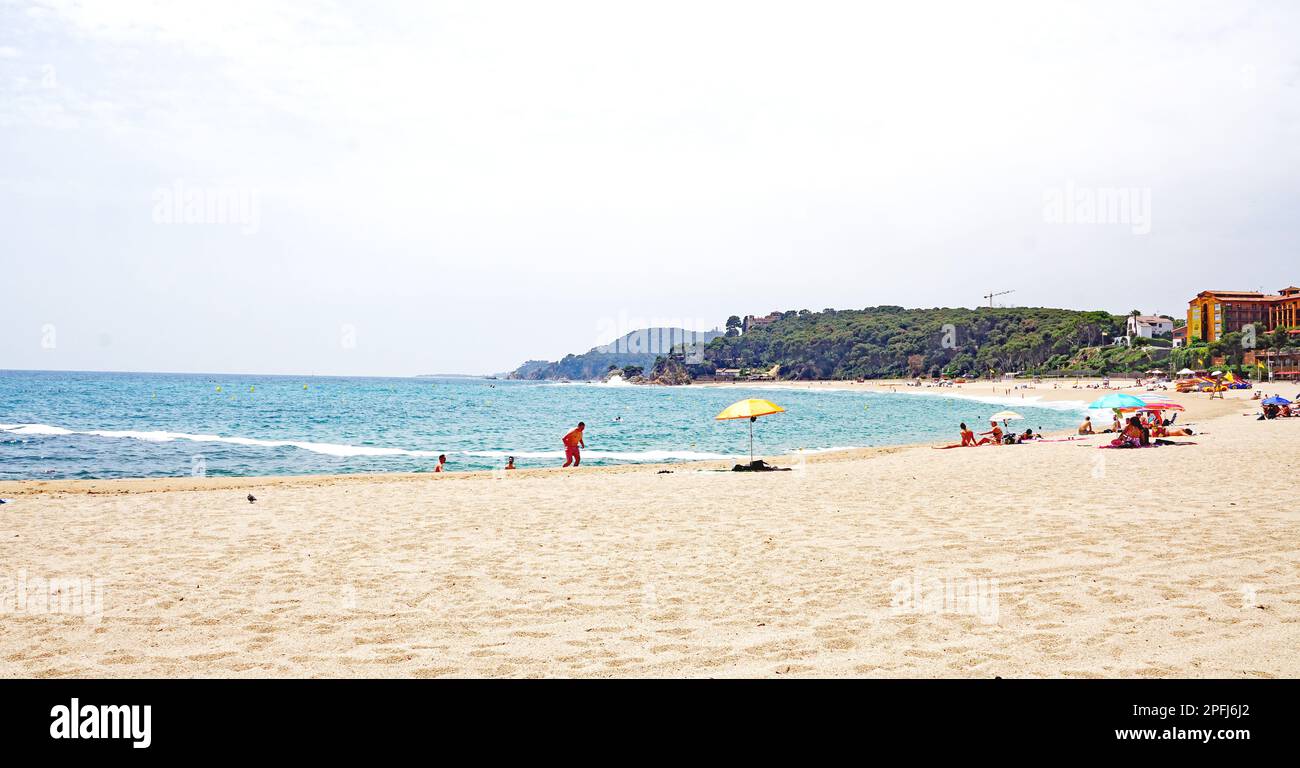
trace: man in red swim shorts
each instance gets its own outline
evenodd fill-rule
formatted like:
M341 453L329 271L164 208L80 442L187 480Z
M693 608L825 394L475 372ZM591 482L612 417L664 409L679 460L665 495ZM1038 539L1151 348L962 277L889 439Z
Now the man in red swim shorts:
M585 443L583 440L583 435L585 427L585 422L579 422L576 428L563 437L563 441L565 448L565 460L564 467L568 467L571 465L575 467L579 466L581 458L579 448L585 448Z

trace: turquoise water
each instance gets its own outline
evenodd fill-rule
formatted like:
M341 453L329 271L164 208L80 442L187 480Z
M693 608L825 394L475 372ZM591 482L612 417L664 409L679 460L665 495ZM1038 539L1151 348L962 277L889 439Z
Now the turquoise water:
M499 468L510 454L520 467L557 466L563 462L560 438L580 420L587 422L585 465L743 457L748 450L746 421L716 422L711 418L734 400L762 396L788 408L786 413L761 418L755 428L755 452L762 454L920 442L956 442L958 422L978 425L1000 407L993 398L983 402L938 395L843 392L764 388L646 387L459 379L290 377L267 376L0 371L0 479L153 477L197 475L230 476L432 470L438 454L446 453L451 471ZM1018 398L1006 401L1027 419L1014 425L1053 430L1075 426L1080 412L1070 406L1036 407Z

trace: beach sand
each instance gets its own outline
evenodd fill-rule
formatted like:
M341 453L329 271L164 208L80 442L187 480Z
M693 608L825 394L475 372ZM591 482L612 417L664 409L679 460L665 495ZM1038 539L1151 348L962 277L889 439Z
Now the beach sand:
M975 449L888 448L773 460L796 471L763 475L709 471L717 464L433 475L0 483L0 546L1 676L577 676L1296 677L1300 672L1300 513L1295 495L1300 419L1257 422L1247 393L1231 392L1226 400L1170 394L1189 408L1179 419L1204 429L1191 446L1097 451L1103 439ZM49 579L61 579L62 592L102 590L102 609L53 612L32 598ZM1092 400L1097 391L1041 386L1012 396ZM1007 386L969 385L943 394L992 397ZM875 383L801 385L888 388Z

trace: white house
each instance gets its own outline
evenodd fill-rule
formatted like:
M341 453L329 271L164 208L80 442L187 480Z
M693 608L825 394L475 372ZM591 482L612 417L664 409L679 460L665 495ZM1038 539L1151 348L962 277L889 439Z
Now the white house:
M1168 318L1157 316L1139 316L1128 316L1126 335L1130 337L1140 337L1151 338L1159 334L1172 334L1173 328L1173 321Z

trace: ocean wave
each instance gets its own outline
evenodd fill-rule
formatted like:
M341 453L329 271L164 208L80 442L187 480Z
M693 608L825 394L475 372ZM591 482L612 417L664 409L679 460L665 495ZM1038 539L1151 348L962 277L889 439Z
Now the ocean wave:
M1086 410L1090 404L1086 400L1045 400L1038 395L1019 397L1012 395L977 395L951 391L947 388L931 390L904 387L895 391L883 392L867 392L872 395L884 395L893 394L919 396L942 397L1003 406L1019 406L1069 412Z
M0 431L21 435L63 436L82 435L121 439L134 439L152 442L169 442L183 440L194 442L210 442L269 448L290 447L336 457L350 457L363 456L378 457L389 456L436 457L441 454L468 456L480 458L503 458L511 456L522 459L564 459L564 451L515 451L495 450L473 451L439 451L287 440L274 440L245 437L158 431L112 430L75 430L43 424L0 424ZM655 450L635 451L615 451L585 450L582 454L584 458L632 462L649 462L721 460L735 458L726 454L692 451Z
M338 457L369 456L402 456L435 457L441 452L434 451L289 440L272 440L246 437L159 431L113 430L74 430L43 424L0 424L0 430L14 434L54 436L81 435L123 439L136 439L151 442L169 442L183 440L194 442L212 442L246 446L274 448L291 447L316 453Z
M740 383L713 384L708 388L792 391L816 394L829 394L864 395L874 397L885 395L904 395L948 398L994 405L1031 407L1066 412L1082 411L1088 409L1089 401L1081 400L1044 400L1041 395L982 395L966 393L945 387L919 388L899 385L897 389L877 389L873 390L835 386L803 386L796 384L765 384L757 386Z
M712 460L730 460L738 457L733 455L693 451L650 450L635 452L623 452L592 450L584 450L581 454L584 459L606 459L631 462L695 461ZM513 456L517 458L562 459L565 455L563 451L519 451L515 452L495 450L491 451L463 451L457 454L482 458L502 458Z
M825 448L800 448L787 450L786 454L794 455L801 454L817 454L842 451L857 450L863 449L867 446L834 446Z
M72 430L41 424L0 424L0 431L4 431L22 435L63 435L74 434Z

